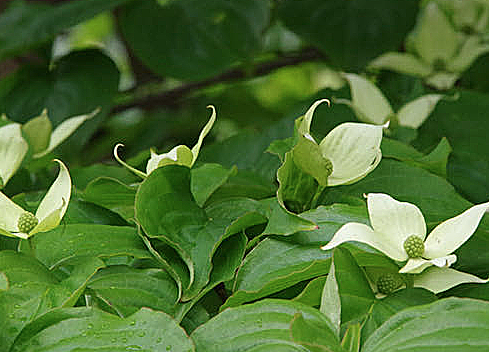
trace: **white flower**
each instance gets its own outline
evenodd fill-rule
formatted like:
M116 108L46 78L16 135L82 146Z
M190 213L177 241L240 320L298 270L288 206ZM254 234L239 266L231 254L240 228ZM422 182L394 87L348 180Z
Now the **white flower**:
M400 202L385 194L370 193L366 196L371 227L360 223L347 223L338 230L328 244L321 248L325 250L331 249L344 242L351 241L363 242L377 249L396 261L408 261L399 272L401 273L419 273L428 267L434 265L438 267L448 267L456 261L456 256L452 253L472 236L485 212L489 207L489 202L473 206L461 214L445 221L436 226L430 234L426 237L426 226L424 218L420 210L415 205L405 202Z
M388 52L375 59L369 64L370 68L388 69L403 73L421 77L425 79L427 83L439 89L446 89L451 88L462 72L469 68L476 59L483 54L489 52L489 45L477 36L470 36L460 35L452 25L446 15L435 2L430 1L423 10L414 32L408 38L406 46L411 53Z
M119 147L124 145L119 143L114 148L114 156L117 161L134 173L143 178L145 178L153 171L157 168L166 165L181 165L189 167L192 167L196 160L200 151L201 146L205 137L211 129L216 119L216 112L214 106L209 105L208 108L212 109L212 114L209 120L200 133L199 138L195 146L191 149L184 145L179 145L173 148L170 152L162 154L158 154L151 150L151 156L146 167L146 172L143 172L132 167L120 159L117 153Z
M382 137L382 129L388 125L374 125L368 124L347 122L336 127L327 134L318 145L322 157L330 162L332 166L332 170L327 178L327 185L332 186L348 184L358 181L374 170L381 160L382 154L380 148ZM324 102L329 102L326 98L315 102L309 109L304 116L298 127L298 132L310 141L317 145L316 141L310 134L310 127L314 111L318 105Z
M49 189L37 208L35 215L25 210L13 202L6 196L0 192L0 234L8 236L20 237L26 239L35 234L35 233L48 231L58 226L67 209L71 193L71 179L67 168L60 160L56 160L59 164L60 168L59 173L56 179Z
M376 124L384 124L393 117L394 111L386 98L380 90L372 83L368 80L358 75L349 73L344 75L350 86L352 101L341 99L335 101L345 103L352 107L358 119L364 122ZM397 123L401 126L417 129L426 119L436 106L438 102L444 95L438 94L429 94L420 97L402 106L396 114Z
M21 129L21 125L16 123L11 123L4 126L0 127L0 189L4 187L20 166L28 150L28 144L22 136Z
M86 121L94 117L100 110L99 107L90 113L72 117L66 119L53 130L51 122L48 117L46 108L44 109L40 115L28 121L22 125L22 131L29 143L32 150L33 158L39 158L46 155L63 142L67 138L82 124Z

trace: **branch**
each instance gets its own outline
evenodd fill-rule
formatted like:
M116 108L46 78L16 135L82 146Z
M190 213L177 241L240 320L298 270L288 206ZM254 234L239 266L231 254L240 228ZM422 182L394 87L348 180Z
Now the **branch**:
M276 70L284 67L297 65L306 62L321 61L327 58L315 49L307 49L299 53L295 54L284 55L273 61L258 64L251 70L242 67L230 70L214 77L205 80L183 84L182 86L153 95L136 98L131 101L118 104L112 108L112 113L120 112L132 108L139 107L149 110L164 106L174 106L176 102L196 91L213 85L219 83L236 81L254 78L266 75ZM136 88L125 93L136 92Z

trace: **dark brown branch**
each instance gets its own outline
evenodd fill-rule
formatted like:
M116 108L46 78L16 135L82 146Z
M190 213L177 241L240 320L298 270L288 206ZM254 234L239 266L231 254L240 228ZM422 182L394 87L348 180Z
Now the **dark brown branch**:
M266 75L280 68L297 65L303 63L323 60L327 59L321 53L314 49L308 49L296 54L284 55L272 61L258 64L251 70L244 68L239 68L233 69L211 78L205 80L183 84L182 86L153 95L137 98L129 102L119 104L113 107L112 112L117 113L131 108L138 107L149 110L163 106L171 106L181 99L198 90L220 83L236 81L254 78Z

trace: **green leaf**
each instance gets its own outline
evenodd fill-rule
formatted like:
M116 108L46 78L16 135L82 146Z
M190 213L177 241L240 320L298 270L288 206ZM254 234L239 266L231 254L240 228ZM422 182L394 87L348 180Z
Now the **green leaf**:
M133 227L86 224L74 224L72 225L59 226L55 229L37 236L35 236L31 239L36 249L37 259L51 269L61 264L66 260L73 257L82 256L96 256L102 258L121 256L131 256L137 258L150 258L151 254L147 251L145 246Z
M332 351L343 352L343 350L338 342L337 335L331 331L331 326L324 322L314 322L305 320L301 313L296 313L290 327L292 337L293 341L305 347L312 352L321 352Z
M136 197L136 217L147 235L161 239L175 249L187 265L190 275L189 287L184 288L183 300L189 300L197 296L200 290L208 284L212 266L212 257L222 241L231 235L250 226L249 219L241 222L237 219L230 223L230 219L209 219L204 210L197 205L190 191L190 171L188 167L169 165L155 170L145 179L139 188ZM240 225L235 225L237 221Z
M322 276L313 279L308 283L301 293L292 299L292 301L296 301L313 307L319 307L321 302L322 293L326 280L326 276Z
M362 321L369 310L374 301L375 297L371 289L364 272L358 265L353 257L347 250L340 248L336 248L333 252L333 260L335 267L335 276L338 287L339 294L341 302L341 324L343 326L350 322Z
M331 61L335 65L347 71L356 71L380 54L390 50L396 50L402 43L406 35L412 28L418 8L418 1L414 0L402 1L404 0L391 1L387 0L377 1L374 7L369 0L355 0L338 2L333 0L305 0L301 1L284 1L279 9L279 14L286 26L307 42L318 47Z
M163 351L167 350L186 352L194 351L193 344L184 331L172 318L164 313L145 308L126 318L121 318L95 309L85 308L71 308L50 312L30 324L19 337L12 348L12 352L31 352L43 350L58 352L70 350L88 351L126 351L130 350L151 351Z
M41 4L23 1L14 1L0 17L0 55L0 59L23 52L46 42L52 39L57 34L102 12L109 10L129 0L77 0L55 6L49 6L45 3Z
M277 171L277 179L279 183L279 188L277 192L277 198L280 204L286 209L294 213L300 213L306 210L308 210L315 195L318 189L318 183L315 178L305 172L294 162L293 153L291 152L287 152L283 163Z
M244 259L238 271L233 290L233 294L220 309L222 309L258 299L292 286L299 282L323 275L327 274L329 269L331 254L319 249L319 246L303 246L283 241L267 238L258 244Z
M471 91L457 91L457 99L447 99L441 101L425 123L418 131L418 139L413 143L423 149L431 148L438 143L441 138L446 137L453 149L448 165L448 180L465 196L474 203L486 202L489 198L489 154L482 152L489 149L489 141L485 132L489 127L489 122L486 117L489 106L488 94Z
M269 11L268 2L256 0L235 0L231 1L217 0L206 1L205 5L197 0L183 1L172 1L161 4L155 0L140 2L135 2L127 6L122 13L121 20L122 31L133 52L153 71L161 75L190 80L203 79L222 72L235 62L249 58L250 54L257 51L260 45L262 32L268 23ZM146 25L141 27L141 22ZM160 64L165 61L165 65Z
M32 154L36 154L41 152L45 150L48 146L50 141L52 130L52 125L47 115L47 110L43 110L41 114L22 125L22 131L24 135L29 143L32 150Z
M417 306L428 304L436 301L437 297L432 292L418 288L411 288L397 291L390 294L386 297L375 301L365 322L362 329L362 343L389 318L399 312L407 308Z
M102 164L93 164L87 167L77 168L70 168L70 172L72 179L73 184L80 190L84 190L90 182L96 179L101 177L115 179L127 185L130 184L135 183L140 181L140 178L135 175L129 171L125 168L117 166Z
M10 285L22 284L26 282L36 282L50 284L58 283L58 281L54 275L39 261L35 258L24 254L8 250L0 252L0 270L7 278Z
M23 122L34 116L38 116L43 109L47 109L51 121L55 128L63 121L71 117L91 112L98 107L102 107L102 112L84 123L80 128L59 147L65 154L78 156L83 155L83 162L87 162L90 156L80 152L83 146L106 117L113 98L118 91L119 77L119 72L114 62L99 50L91 49L72 52L53 63L50 67L33 67L27 66L15 73L13 78L14 82L0 98L0 110L16 121ZM4 87L0 83L0 91Z
M100 299L104 302L114 311L120 315L126 317L134 313L142 307L146 307L164 312L171 315L175 312L178 295L177 287L173 279L164 271L160 269L136 269L124 266L112 266L98 272L90 281L87 286L93 293L96 298Z
M377 352L401 350L407 352L423 350L427 352L434 351L461 352L480 351L489 348L489 339L486 332L489 325L488 315L489 311L489 302L470 299L448 298L430 304L403 310L392 317L370 336L363 347L362 352Z
M411 165L423 168L439 176L446 178L446 173L448 158L452 150L446 138L442 138L438 145L428 154L424 155L412 147L401 142L392 139L384 138L382 142L382 150L384 158L391 158L405 162Z
M126 220L134 219L134 206L136 190L134 187L128 186L116 179L103 177L99 177L90 182L86 187L83 196L85 200L109 209L123 217Z
M197 168L191 170L191 190L196 202L198 206L202 207L212 194L232 176L237 172L236 168L227 169L218 164L205 164Z
M304 324L310 324L317 329L321 329L332 347L339 346L339 342L335 339L331 329L331 323L317 310L299 303L282 300L274 300L268 299L255 303L226 310L198 328L192 333L191 337L195 343L197 351L202 352L210 351L214 352L255 351L277 351L276 346L280 346L279 351L304 351L304 347L300 350L294 342L296 338L301 341L303 337L312 338L304 334ZM291 336L289 329L299 314L303 320L298 321L293 328L297 336ZM289 349L284 349L284 345L290 345Z
M344 335L342 340L341 345L346 351L351 352L359 352L361 343L360 340L362 327L359 322L354 324L350 324L347 329Z
M334 254L330 269L326 279L324 287L322 291L321 300L320 311L327 316L332 323L334 327L334 334L338 337L340 332L341 318L341 302L339 292L338 284L336 278L336 272Z

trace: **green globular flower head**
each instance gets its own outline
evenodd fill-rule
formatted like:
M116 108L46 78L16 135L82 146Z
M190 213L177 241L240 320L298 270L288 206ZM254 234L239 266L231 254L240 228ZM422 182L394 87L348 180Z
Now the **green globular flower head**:
M379 277L376 283L379 293L385 294L389 294L396 290L397 289L402 285L402 282L392 274L388 273L383 275Z
M333 170L333 166L332 162L328 158L324 158L325 162L325 169L326 177L328 177L332 174Z
M424 253L425 248L424 247L424 243L422 239L418 236L414 235L410 235L405 241L403 245L404 248L409 258L421 258Z
M30 212L25 212L19 217L18 222L18 226L19 232L25 233L29 233L38 223L39 222L35 215Z

